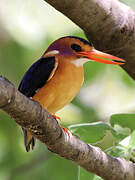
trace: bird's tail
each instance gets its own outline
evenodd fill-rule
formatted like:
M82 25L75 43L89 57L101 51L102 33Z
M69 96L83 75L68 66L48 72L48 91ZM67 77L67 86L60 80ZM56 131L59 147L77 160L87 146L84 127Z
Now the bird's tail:
M31 134L30 132L23 128L22 128L24 135L24 144L27 152L31 151L30 150L31 147L33 151L35 144L35 139Z

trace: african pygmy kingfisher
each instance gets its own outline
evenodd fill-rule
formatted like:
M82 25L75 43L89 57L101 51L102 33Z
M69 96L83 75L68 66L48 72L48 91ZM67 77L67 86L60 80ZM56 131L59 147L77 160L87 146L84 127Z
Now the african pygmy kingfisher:
M80 89L82 85L84 79L84 75L83 64L90 60L93 61L97 61L101 63L111 64L118 65L124 64L124 60L114 56L95 50L91 42L90 42L78 37L68 36L59 39L53 42L43 54L40 59L33 64L28 70L25 74L19 86L18 90L25 95L40 103L42 107L46 109L49 113L54 114L59 110L72 101L72 100L76 95ZM28 151L30 150L30 146L34 147L35 141L34 139L28 130L23 128L24 135L24 139L26 150Z

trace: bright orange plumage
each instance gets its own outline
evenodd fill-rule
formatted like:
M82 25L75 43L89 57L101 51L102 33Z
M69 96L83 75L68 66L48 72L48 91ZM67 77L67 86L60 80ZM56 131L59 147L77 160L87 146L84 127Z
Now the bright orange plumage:
M74 64L69 62L67 59L66 59L59 63L59 64L57 69L51 79L33 96L33 99L39 102L47 111L51 113L55 113L66 105L71 102L71 101L75 96L78 92L83 82L83 67L80 67L76 68Z
M49 112L53 114L59 110L72 101L72 100L76 95L80 89L82 85L84 77L83 68L84 63L90 60L98 61L102 63L115 64L123 64L124 60L98 51L94 50L91 43L81 38L69 36L67 37L61 38L52 43L39 60L33 64L25 74L22 80L18 89L21 92L28 97L32 97L36 101L40 103L42 107L46 109ZM31 144L33 149L34 145L34 139L29 132L25 129L23 129L25 138L25 142L26 150L29 151L30 149Z

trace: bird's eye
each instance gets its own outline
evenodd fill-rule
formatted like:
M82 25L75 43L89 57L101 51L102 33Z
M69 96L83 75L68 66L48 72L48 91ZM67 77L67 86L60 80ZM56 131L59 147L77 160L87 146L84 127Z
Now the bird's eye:
M78 52L82 51L81 46L77 44L72 44L71 47L74 51Z

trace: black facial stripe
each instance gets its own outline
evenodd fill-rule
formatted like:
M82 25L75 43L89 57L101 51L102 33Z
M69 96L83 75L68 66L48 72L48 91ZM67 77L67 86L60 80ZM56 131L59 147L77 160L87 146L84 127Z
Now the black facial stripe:
M81 46L77 44L72 44L71 47L74 51L78 52L82 51Z

